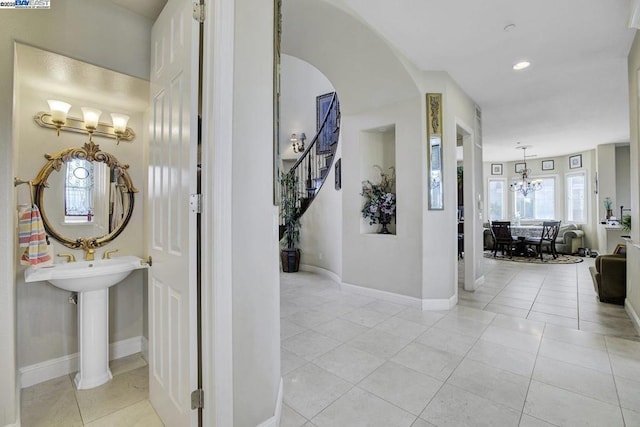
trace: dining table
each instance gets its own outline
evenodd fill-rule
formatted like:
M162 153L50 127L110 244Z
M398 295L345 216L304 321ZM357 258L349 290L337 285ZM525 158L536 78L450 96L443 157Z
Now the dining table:
M516 226L512 225L510 228L512 236L517 239L514 254L521 256L536 256L536 252L528 246L524 241L528 238L540 238L543 229L542 225L524 225Z
M519 226L511 225L510 229L513 237L534 238L539 238L541 235L543 229L542 225L521 225Z

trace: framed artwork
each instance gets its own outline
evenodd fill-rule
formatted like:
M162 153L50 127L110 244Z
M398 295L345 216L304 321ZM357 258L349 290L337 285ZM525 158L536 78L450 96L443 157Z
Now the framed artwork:
M336 160L334 173L335 179L335 190L340 190L341 188L341 158Z
M428 173L428 210L444 210L443 176L442 147L443 140L442 121L442 94L438 93L426 93L427 127L427 163L429 168Z
M572 169L581 168L582 166L582 156L583 155L579 154L578 155L570 156L569 159L569 168Z
M543 161L542 162L542 170L554 170L554 160L545 160Z
M318 140L316 143L316 154L331 153L333 144L337 143L337 130L339 115L339 105L337 97L333 109L331 103L336 92L331 92L316 97L316 131L318 133ZM321 132L320 131L327 113L329 114L326 123Z
M515 166L515 172L517 173L521 173L525 168L526 170L526 163L516 163Z
M491 164L491 175L502 175L503 173L503 165L501 164Z

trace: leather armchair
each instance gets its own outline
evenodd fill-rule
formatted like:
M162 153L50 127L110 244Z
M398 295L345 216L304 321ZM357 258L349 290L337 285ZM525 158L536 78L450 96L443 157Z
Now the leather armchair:
M611 254L607 255L601 255L596 258L595 262L595 266L589 267L593 278L594 288L601 302L608 302L618 304L623 304L626 297L626 255L622 254Z

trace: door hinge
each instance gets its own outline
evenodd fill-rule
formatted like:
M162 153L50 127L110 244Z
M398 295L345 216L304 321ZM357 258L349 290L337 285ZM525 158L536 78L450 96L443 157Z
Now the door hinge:
M202 409L204 406L204 393L203 389L195 389L191 394L191 409L193 410L198 409Z
M205 7L204 2L200 1L194 1L193 4L193 19L200 23L204 23L205 19Z
M201 194L191 194L189 200L189 202L190 212L200 214L201 212Z

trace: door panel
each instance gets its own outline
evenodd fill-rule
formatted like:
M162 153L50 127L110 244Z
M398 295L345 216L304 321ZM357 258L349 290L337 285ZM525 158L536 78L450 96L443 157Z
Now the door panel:
M189 209L189 194L196 193L197 117L197 66L198 49L197 24L192 18L191 3L183 0L170 0L152 28L151 89L151 121L150 130L147 219L150 226L148 252L153 258L153 265L149 272L149 323L150 401L166 426L187 426L196 424L198 414L190 408L190 392L197 388L196 297L196 217Z

